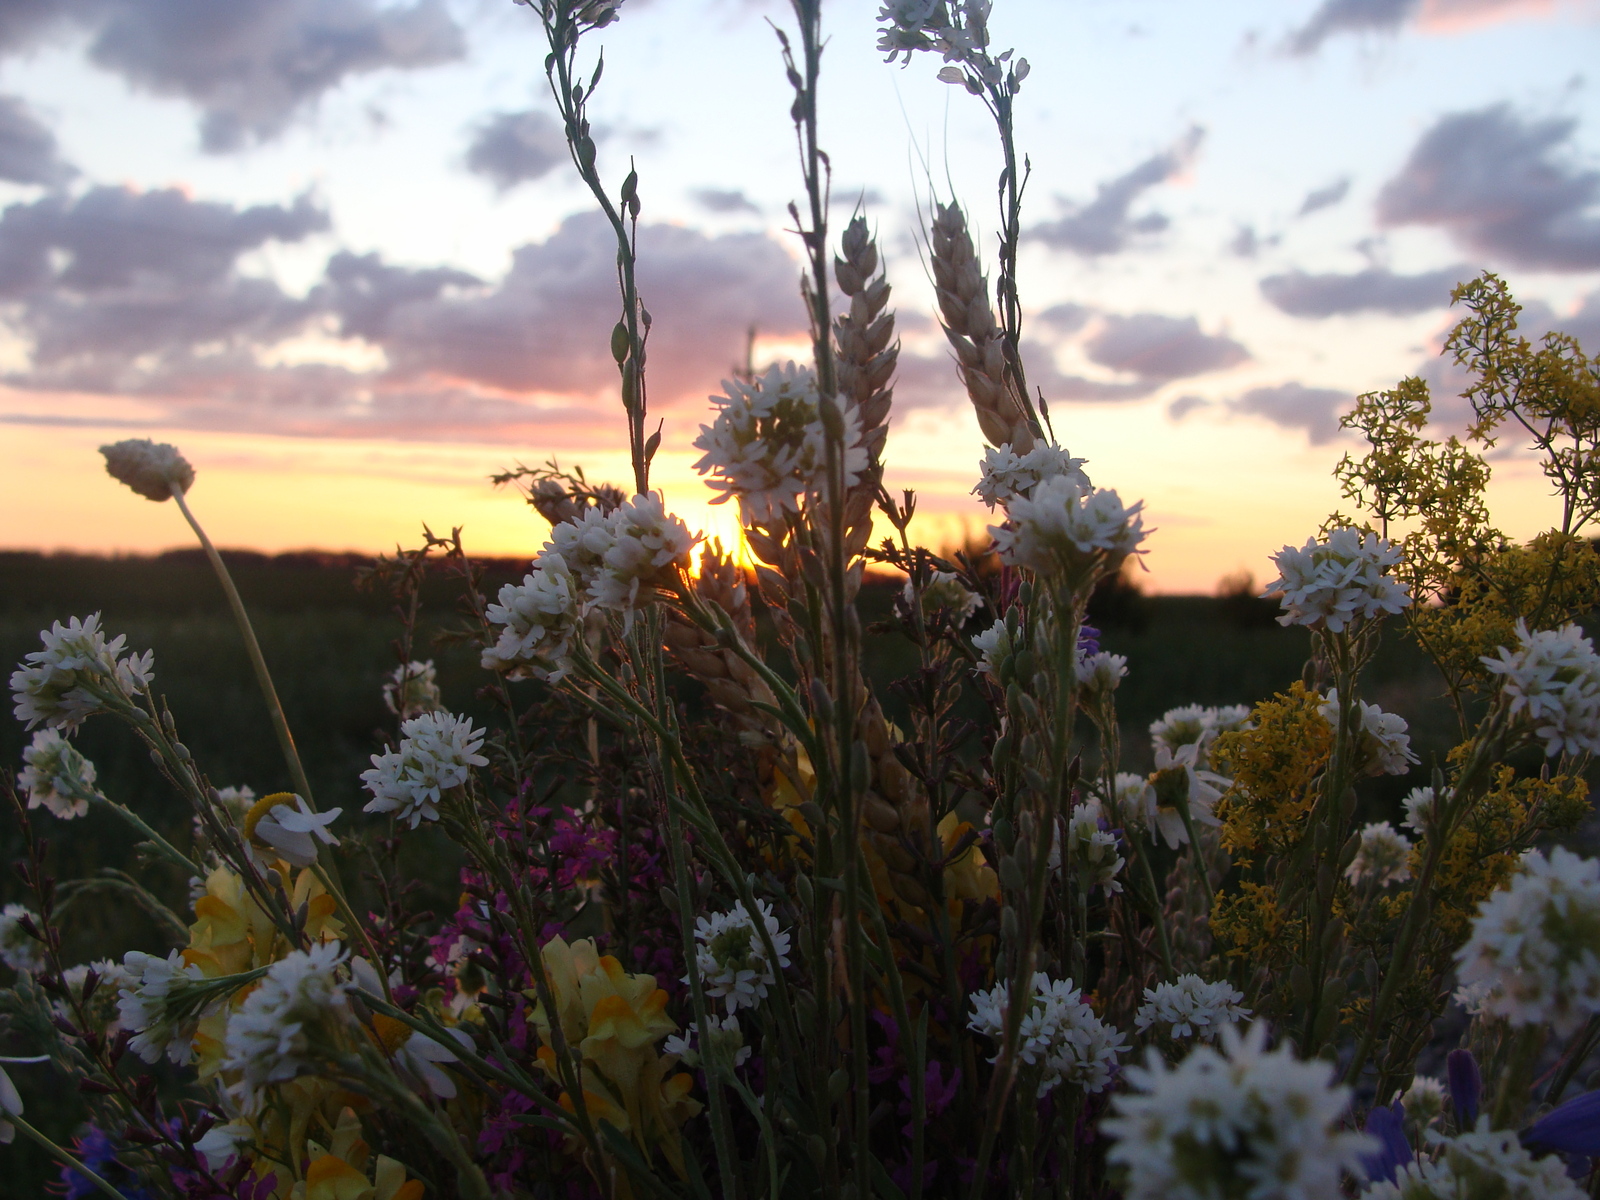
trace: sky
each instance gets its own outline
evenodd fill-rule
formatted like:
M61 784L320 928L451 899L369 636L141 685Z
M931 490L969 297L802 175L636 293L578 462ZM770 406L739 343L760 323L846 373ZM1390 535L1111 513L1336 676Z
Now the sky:
M384 551L454 525L479 554L532 555L546 530L515 494L488 483L494 470L553 459L622 484L630 478L609 332L618 315L612 242L568 161L543 74L539 24L528 9L498 0L4 0L0 12L0 488L7 548L143 553L187 542L180 513L135 497L104 475L96 446L128 436L175 442L199 470L192 503L217 543L245 548ZM1452 285L1490 268L1513 284L1530 336L1557 327L1600 349L1600 18L1599 0L994 0L992 37L1031 62L1017 108L1018 141L1030 160L1020 272L1028 375L1047 395L1057 435L1097 483L1146 502L1148 590L1208 591L1239 570L1270 579L1270 553L1311 536L1340 499L1331 468L1355 444L1337 425L1356 395L1419 373L1432 382L1444 427L1461 422L1460 382L1440 358ZM694 473L697 429L755 325L758 364L807 354L796 242L784 209L800 190L787 92L771 24L791 20L780 0L627 0L618 21L584 43L606 66L593 104L602 173L616 190L632 162L641 177L641 293L654 318L649 363L652 415L665 421L653 482L692 526L729 538L735 523ZM934 316L920 230L933 200L960 199L992 264L999 148L979 102L936 79L937 59L888 64L875 49L878 0L826 0L821 135L833 166L835 229L860 206L887 260L903 351L886 454L888 486L919 492L919 536L936 547L980 536L991 515L970 495L982 442ZM1556 511L1536 465L1512 447L1494 458L1493 506L1502 529L1529 537Z

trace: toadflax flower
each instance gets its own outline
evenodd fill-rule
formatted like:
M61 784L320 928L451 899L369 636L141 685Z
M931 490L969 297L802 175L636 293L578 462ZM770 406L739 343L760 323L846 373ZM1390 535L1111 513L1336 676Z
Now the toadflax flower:
M466 785L473 766L485 766L489 760L480 753L486 731L474 727L469 718L438 711L409 719L402 724L400 748L371 756L372 768L362 773L362 780L375 798L363 808L368 813L394 812L414 829L423 820L438 820L438 803L444 793Z
M1100 562L1109 575L1131 554L1136 553L1145 535L1142 525L1142 501L1125 507L1114 490L1104 489L1086 492L1069 477L1057 475L1041 481L1028 497L1015 498L1007 510L1007 525L989 527L1004 562L1048 575L1062 571L1074 576L1093 563Z
M153 501L160 502L171 498L174 487L186 492L194 485L195 471L173 445L145 439L130 439L100 447L109 474L139 494Z
M1145 1002L1136 1012L1135 1025L1142 1032L1151 1030L1173 1040L1194 1036L1202 1040L1213 1040L1223 1027L1250 1015L1250 1010L1242 1007L1243 994L1226 982L1208 982L1194 974L1183 974L1172 982L1164 982L1144 991Z
M1407 722L1397 715L1385 712L1376 705L1358 701L1360 724L1360 743L1356 750L1357 769L1369 774L1405 775L1418 759L1410 747ZM1340 710L1338 690L1330 688L1318 711L1331 727L1337 729Z
M15 716L31 730L39 725L70 731L76 728L85 718L103 710L108 695L128 702L153 680L153 653L122 655L125 638L121 634L108 642L100 629L98 613L83 619L72 617L64 627L59 621L40 635L44 649L27 654L11 678Z
M725 394L709 397L719 411L710 426L703 426L694 446L705 452L694 467L720 495L713 504L737 497L744 521L760 525L780 523L787 514L798 513L808 497L821 494L826 485L826 439L814 373L793 363L773 366L752 382L724 381ZM854 487L868 466L868 454L862 442L859 416L853 406L841 404L844 433L843 487Z
M992 509L999 506L1008 508L1015 499L1029 497L1037 484L1046 479L1064 477L1081 493L1087 493L1092 487L1089 477L1080 469L1087 460L1071 457L1063 448L1040 441L1025 454L1017 456L1009 442L997 448L987 447L980 467L981 477L973 492Z
M1378 1181L1361 1193L1362 1200L1457 1200L1470 1197L1494 1197L1498 1200L1582 1200L1588 1193L1567 1175L1566 1164L1558 1157L1532 1158L1513 1130L1489 1130L1486 1117L1481 1119L1475 1129L1452 1138L1433 1138L1431 1158L1401 1165L1392 1181Z
M1221 1030L1221 1050L1200 1044L1177 1067L1168 1067L1152 1048L1145 1068L1129 1067L1125 1073L1134 1090L1112 1098L1114 1115L1103 1121L1100 1129L1114 1140L1107 1159L1126 1168L1128 1200L1212 1200L1217 1197L1250 1197L1254 1200L1339 1200L1343 1173L1359 1171L1362 1153L1376 1145L1373 1138L1337 1129L1349 1103L1349 1089L1333 1085L1334 1063L1297 1061L1287 1048L1267 1052L1265 1027L1259 1022L1242 1035L1230 1024Z
M406 719L443 708L442 697L437 681L437 670L432 659L424 661L413 661L397 666L382 689L384 703L390 712Z
M789 967L790 935L781 928L768 903L757 900L760 915L778 958L776 966L769 960L766 948L750 915L740 900L730 911L697 918L695 928L696 962L707 996L723 1000L730 1015L745 1007L753 1008L766 997L769 987L776 983L776 970Z
M504 673L514 679L532 677L556 683L571 670L569 659L579 629L581 585L560 553L547 551L534 560L532 571L518 584L506 584L501 588L496 603L488 605L485 615L490 625L502 628L495 643L482 652L481 664L484 669Z
M240 1096L251 1102L265 1085L292 1079L308 1067L314 1041L348 1013L345 995L348 985L338 979L335 972L346 956L336 941L316 945L309 951L295 951L272 965L259 985L233 1014L227 1024L225 1070L241 1073Z
M26 906L14 902L0 909L0 959L14 971L35 973L44 970L46 959L42 943L27 930L26 924L38 929L38 918Z
M1412 848L1411 842L1387 821L1365 824L1360 833L1360 841L1355 856L1345 870L1345 876L1352 885L1370 880L1380 887L1409 880L1411 875L1408 859Z
M35 732L31 745L23 750L24 769L17 776L18 787L27 793L29 809L43 806L60 819L71 819L87 814L90 799L100 795L95 788L96 768L57 729L47 728Z
M1090 1093L1102 1092L1110 1083L1118 1054L1128 1048L1117 1029L1099 1020L1071 980L1052 980L1044 972L1035 972L1028 1011L1021 1018L1017 1054L1021 1063L1040 1069L1037 1097L1042 1097L1064 1082ZM976 991L970 996L973 1006L967 1027L1001 1044L1010 1001L1008 984L1003 981L986 991Z
M1514 1026L1549 1025L1564 1037L1600 1010L1600 861L1582 858L1563 847L1556 847L1548 857L1534 850L1526 853L1520 871L1481 904L1467 942L1456 952L1457 972L1464 989L1457 996L1473 1010L1502 1017Z
M374 1014L371 1025L380 1044L401 1075L420 1090L425 1090L440 1099L453 1099L457 1093L456 1081L439 1065L458 1062L459 1058L455 1050L395 1019L382 1014ZM448 1032L463 1048L472 1049L471 1038L463 1031L452 1028ZM365 969L374 976L368 983L378 983L369 963ZM366 990L373 992L381 991L380 983L376 988L367 985Z
M341 807L319 813L312 810L303 798L295 794L279 792L269 795L255 802L244 817L241 828L247 844L256 850L267 850L297 867L309 867L318 860L319 844L336 845L339 840L326 828L343 812Z
M198 965L187 964L181 952L174 950L165 958L136 951L126 953L123 965L124 979L119 990L118 1012L122 1027L134 1034L128 1046L148 1064L158 1063L163 1056L180 1065L192 1058L192 1045L205 1005L190 1002L192 990L206 978ZM219 1001L225 993L216 994Z
M1386 572L1401 560L1400 550L1378 535L1347 527L1334 530L1323 543L1312 537L1302 548L1286 546L1273 557L1280 575L1261 593L1266 597L1279 595L1284 612L1278 619L1281 624L1318 626L1337 633L1360 620L1369 620L1401 611L1412 603L1408 585L1393 578Z
M1576 625L1567 625L1558 630L1529 633L1524 622L1519 619L1516 628L1518 648L1500 647L1498 657L1481 659L1489 671L1502 676L1502 693L1509 698L1511 716L1523 716L1544 743L1546 754L1600 752L1600 659L1589 640Z

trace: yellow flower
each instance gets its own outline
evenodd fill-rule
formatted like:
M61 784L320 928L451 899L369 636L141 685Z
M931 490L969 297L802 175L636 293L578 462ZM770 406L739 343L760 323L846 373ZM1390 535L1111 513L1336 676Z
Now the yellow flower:
M945 895L952 906L963 900L979 901L999 897L1000 892L997 875L975 841L956 858L945 865L943 878ZM949 855L964 836L975 828L970 823L962 821L953 810L940 821L937 830L945 855Z

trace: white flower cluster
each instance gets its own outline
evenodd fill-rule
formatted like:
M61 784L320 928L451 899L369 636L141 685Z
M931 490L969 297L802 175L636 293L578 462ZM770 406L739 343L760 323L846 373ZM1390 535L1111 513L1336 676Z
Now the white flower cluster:
M1531 633L1520 619L1516 628L1518 648L1500 647L1498 657L1481 659L1489 671L1502 676L1502 691L1510 700L1510 714L1524 716L1545 745L1546 754L1600 752L1600 657L1577 625Z
M600 568L589 582L588 593L593 604L599 608L631 614L638 604L643 592L647 597L657 585L669 582L673 564L686 564L696 540L682 520L666 512L660 494L638 495L614 509L608 518L611 543L603 554Z
M1248 705L1215 706L1188 705L1169 710L1149 727L1153 744L1175 753L1184 745L1195 744L1199 746L1199 761L1206 762L1211 745L1219 734L1250 728L1250 709Z
M921 592L921 607L925 616L931 616L940 611L945 612L952 626L959 630L982 603L981 598L963 584L956 573L935 570ZM916 594L909 578L901 592L907 607L915 602Z
M1115 777L1115 790L1114 805L1118 820L1128 832L1146 833L1157 810L1155 790L1146 776L1130 772L1118 772Z
M983 632L973 637L972 644L980 657L978 672L987 675L998 683L1003 665L1011 656L1013 651L1011 635L1004 619L1000 619Z
M315 1034L348 1012L345 995L348 985L337 978L336 970L346 957L337 942L330 942L292 953L272 965L260 984L229 1019L225 1042L225 1069L241 1073L240 1098L251 1103L264 1085L293 1078L309 1066L308 1057Z
M1007 525L989 527L1004 562L1045 574L1063 571L1074 573L1090 562L1101 560L1109 574L1130 554L1136 553L1145 535L1140 514L1144 503L1124 506L1114 489L1102 489L1086 492L1068 476L1055 476L1039 481L1028 497L1016 497L1007 508Z
M25 917L37 927L38 918L24 905L12 902L0 910L0 960L15 971L35 973L45 968L46 960L42 944L24 930L21 923Z
M1419 787L1413 789L1403 801L1403 806L1406 814L1401 823L1420 837L1426 835L1437 813L1437 801L1433 787Z
M1444 1084L1437 1078L1418 1074L1402 1096L1402 1106L1407 1117L1423 1129L1444 1111L1446 1096Z
M701 1066L702 1052L698 1045L703 1043L709 1052L724 1054L735 1068L741 1066L751 1057L752 1048L745 1044L738 1017L731 1014L722 1018L709 1017L711 1031L705 1039L700 1038L698 1026L691 1023L681 1035L669 1035L662 1044L662 1053L669 1055L676 1055L685 1067L694 1068Z
M185 1003L184 993L205 979L199 966L186 964L181 952L174 950L165 958L136 951L127 952L123 965L125 977L119 991L118 1011L122 1026L133 1033L129 1046L145 1063L156 1064L164 1055L177 1064L187 1063L192 1057L192 1045L203 1007Z
M1077 678L1080 690L1091 700L1106 697L1114 692L1128 672L1126 656L1102 651L1081 657L1076 664Z
M437 681L437 671L433 660L414 661L397 666L383 687L384 702L389 711L405 719L442 708L442 697Z
M1318 625L1337 633L1354 623L1401 611L1412 603L1408 585L1385 573L1402 559L1399 549L1377 535L1347 527L1334 530L1323 543L1312 537L1302 549L1286 546L1273 557L1280 576L1265 588L1263 596L1280 595L1284 612L1278 619L1281 624Z
M1534 1159L1522 1145L1515 1130L1489 1130L1487 1117L1482 1117L1476 1129L1451 1138L1433 1137L1433 1156L1420 1162L1402 1164L1393 1182L1378 1181L1361 1193L1362 1200L1460 1200L1472 1197L1494 1197L1498 1200L1582 1200L1588 1193L1567 1175L1565 1162L1557 1155Z
M578 585L561 554L541 554L520 584L506 584L500 590L497 603L488 605L485 615L488 623L502 628L495 643L483 651L480 663L484 669L508 674L513 679L532 677L557 682L569 672L572 643L580 625Z
M57 729L45 728L35 732L31 744L23 750L24 769L17 776L18 787L28 794L28 808L46 807L57 818L70 819L86 815L90 798L100 795L95 788L96 768Z
M1409 857L1412 847L1411 841L1386 821L1365 824L1360 833L1360 842L1355 855L1345 871L1346 879L1355 886L1369 880L1381 887L1411 879Z
M1208 982L1194 974L1184 974L1172 982L1164 982L1144 991L1145 1002L1136 1012L1135 1023L1140 1032L1151 1031L1174 1040L1193 1036L1203 1040L1213 1040L1224 1026L1237 1022L1250 1014L1250 1010L1242 1007L1243 994L1225 982Z
M1357 751L1358 767L1366 773L1403 775L1419 760L1410 747L1407 722L1397 715L1385 712L1377 706L1358 700L1360 719L1360 744ZM1330 689L1318 712L1330 726L1337 729L1340 709L1340 700L1337 689Z
M1070 456L1067 451L1052 444L1039 442L1024 455L1016 454L1009 443L996 448L988 447L980 467L981 477L973 492L992 509L998 506L1009 508L1014 500L1031 496L1034 487L1043 480L1064 477L1082 494L1091 490L1092 484L1081 468L1087 460Z
M724 381L725 394L709 397L719 411L710 426L702 426L694 445L705 453L694 466L712 488L723 493L713 504L737 497L745 523L776 524L803 508L809 497L820 495L826 486L826 436L820 410L821 400L813 372L790 363L773 366L752 382ZM840 403L843 425L843 487L854 487L868 467L870 458L862 441L859 415L852 404Z
M1343 1173L1360 1171L1361 1154L1374 1144L1366 1135L1337 1130L1349 1102L1349 1089L1331 1085L1336 1066L1324 1061L1298 1062L1287 1048L1267 1052L1265 1027L1258 1023L1242 1036L1229 1024L1221 1031L1221 1052L1206 1044L1195 1047L1177 1067L1168 1067L1152 1049L1146 1068L1129 1067L1126 1074L1135 1091L1113 1097L1114 1115L1102 1122L1101 1130L1115 1140L1107 1159L1127 1169L1127 1200L1209 1200L1224 1196L1247 1196L1255 1200L1339 1200Z
M246 842L264 869L273 861L255 852L264 850L300 868L309 867L318 860L320 845L338 845L338 838L327 829L342 813L342 807L318 813L300 796L288 793L275 793L252 805L241 824Z
M108 642L99 626L99 613L84 619L71 618L65 627L59 621L40 635L44 649L26 654L24 662L10 677L15 716L31 730L40 724L69 731L105 706L101 693L111 693L129 701L153 680L153 653L122 655L125 639L121 634Z
M171 444L158 444L149 439L130 439L100 447L108 474L148 499L159 502L171 499L174 487L185 492L192 487L195 477L194 469Z
M1102 1092L1110 1083L1119 1053L1128 1049L1119 1031L1100 1020L1070 979L1052 981L1044 972L1036 972L1028 1010L1021 1017L1018 1051L1020 1062L1043 1069L1036 1093L1041 1098L1063 1082L1089 1093ZM1001 1044L1009 1003L1009 986L1004 980L991 989L971 994L973 1009L967 1027Z
M770 960L755 923L741 901L737 901L730 911L697 918L695 927L696 963L707 997L723 999L729 1016L746 1007L753 1008L767 996L769 987L776 983L776 970L789 967L790 935L780 927L768 903L757 900L761 918L778 959L775 966Z
M1100 886L1113 893L1122 891L1116 877L1126 862L1119 853L1118 840L1108 827L1098 801L1091 798L1074 808L1067 826L1067 857L1074 873L1074 883L1086 890L1095 886ZM1059 851L1053 851L1050 865L1053 869L1059 867Z
M471 720L442 711L422 714L402 723L399 748L370 756L373 766L362 774L362 780L374 798L362 810L371 813L394 812L414 830L422 820L438 820L438 805L443 794L467 783L473 766L487 766L488 759L480 753L486 732L473 726Z
M1457 996L1473 1010L1505 1018L1511 1025L1549 1025L1562 1035L1570 1034L1600 1006L1600 861L1582 858L1558 846L1547 857L1535 850L1525 854L1520 872L1482 903L1467 942L1456 952L1457 972L1464 989Z

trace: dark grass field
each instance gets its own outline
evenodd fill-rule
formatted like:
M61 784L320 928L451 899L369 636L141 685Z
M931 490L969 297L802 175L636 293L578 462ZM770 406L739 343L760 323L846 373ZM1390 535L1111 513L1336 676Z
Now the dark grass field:
M290 787L223 593L198 552L114 559L0 553L0 658L9 673L52 620L101 612L108 631L126 634L129 647L155 651L156 690L168 699L183 738L216 786L248 784L260 795ZM227 555L275 678L321 808L343 806L347 821L365 801L358 774L396 722L380 698L383 679L397 662L393 644L401 629L388 595L358 589L354 556L292 555L271 557L240 552ZM1148 596L1118 588L1098 598L1092 618L1101 628L1104 648L1127 655L1131 669L1118 694L1128 769L1149 769L1148 723L1176 705L1253 703L1299 679L1309 650L1308 635L1276 625L1272 606L1246 597ZM1364 819L1393 817L1406 790L1425 781L1427 768L1451 745L1452 724L1430 669L1417 652L1392 636L1369 669L1364 697L1408 718L1423 763L1410 777L1373 780L1363 795ZM154 827L184 836L189 816L128 730L100 718L86 723L76 743L98 768L100 788L139 811ZM492 711L475 693L485 680L469 647L432 645L433 636L459 620L454 608L458 587L441 578L425 588L416 656L435 658L447 707L486 719ZM130 839L120 822L100 812L67 826L42 813L37 824L52 837L51 860L58 879L81 878L128 862ZM77 961L159 946L148 920L124 906L84 904L66 920L68 957ZM35 1123L61 1135L72 1128L80 1110L42 1067L12 1069ZM428 834L407 840L408 867L442 906L453 898L456 857L448 842ZM54 1172L29 1145L8 1147L6 1195L43 1195L39 1185ZM916 663L911 645L889 636L869 638L869 672L881 687ZM29 736L8 713L0 724L0 761L14 774ZM181 910L186 881L159 865L145 870L156 890ZM862 601L868 620L886 616L898 583L868 583ZM22 851L16 823L0 817L0 856L8 866ZM495 562L484 585L491 591L526 567ZM23 898L21 885L9 870L0 875L0 902ZM7 1044L5 1053L29 1053L23 1045Z

